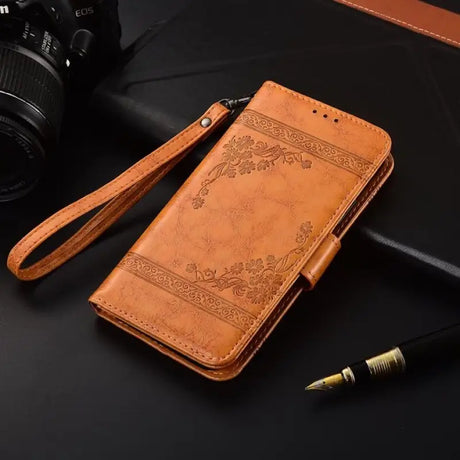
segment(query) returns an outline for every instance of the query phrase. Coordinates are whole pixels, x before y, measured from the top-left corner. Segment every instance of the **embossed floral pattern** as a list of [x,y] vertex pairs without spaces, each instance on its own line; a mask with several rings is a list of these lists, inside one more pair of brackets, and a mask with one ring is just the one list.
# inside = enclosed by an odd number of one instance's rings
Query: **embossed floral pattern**
[[263,270],[264,266],[263,262],[261,258],[255,260],[254,259],[245,264],[246,270],[249,273],[256,274]]
[[[128,272],[137,277],[169,293],[194,305],[198,308],[222,320],[243,331],[247,331],[254,324],[256,317],[252,314],[226,300],[214,293],[209,292],[198,285],[169,270],[156,262],[138,254],[130,251],[122,260],[119,264],[118,268]],[[189,264],[186,271],[192,271],[197,269],[196,264]]]
[[206,284],[221,291],[231,289],[234,295],[248,298],[253,304],[261,304],[269,302],[278,294],[286,275],[304,253],[306,249],[306,243],[312,231],[312,223],[308,221],[301,224],[295,239],[297,246],[282,257],[278,258],[271,254],[263,258],[252,259],[247,262],[236,262],[220,274],[215,270],[208,268],[201,271],[195,263],[187,264],[186,271],[195,275],[194,283]]
[[277,162],[284,163],[290,165],[297,163],[304,169],[310,169],[312,164],[306,157],[305,153],[289,151],[286,147],[281,147],[279,144],[275,145],[270,145],[266,142],[254,140],[250,135],[246,136],[238,137],[234,136],[228,143],[223,146],[222,162],[213,167],[208,174],[208,178],[203,181],[200,189],[192,201],[193,208],[197,209],[202,207],[205,201],[204,197],[209,194],[210,185],[217,180],[222,177],[234,178],[238,175],[244,175],[267,170],[275,166]]
[[[295,128],[268,116],[250,109],[245,109],[235,121],[236,124],[241,124],[255,131],[271,137],[276,140],[328,162],[336,166],[347,170],[359,176],[363,176],[373,167],[372,162],[351,152],[346,151],[338,146],[331,144],[308,133]],[[268,165],[259,163],[256,169],[263,170]]]

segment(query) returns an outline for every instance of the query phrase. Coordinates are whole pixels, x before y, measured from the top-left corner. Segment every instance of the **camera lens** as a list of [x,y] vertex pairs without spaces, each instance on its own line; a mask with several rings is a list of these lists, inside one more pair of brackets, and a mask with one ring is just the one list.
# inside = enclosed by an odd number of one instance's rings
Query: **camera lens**
[[29,191],[35,184],[41,175],[46,151],[52,148],[56,142],[62,117],[64,102],[64,93],[63,82],[60,71],[63,67],[63,57],[60,43],[46,31],[30,25],[27,21],[17,18],[9,18],[0,20],[0,201],[5,201],[20,197]]
[[23,128],[20,124],[11,119],[0,115],[0,201],[8,201],[19,197],[28,192],[36,183],[42,172],[43,168],[44,152],[42,143],[27,128]]

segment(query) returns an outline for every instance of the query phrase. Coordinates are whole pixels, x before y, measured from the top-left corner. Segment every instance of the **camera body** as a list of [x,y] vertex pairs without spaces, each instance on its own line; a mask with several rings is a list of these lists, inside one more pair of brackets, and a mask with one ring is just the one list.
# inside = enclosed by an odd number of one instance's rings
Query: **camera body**
[[0,201],[7,201],[23,195],[36,183],[41,174],[47,151],[53,148],[57,141],[64,108],[64,100],[67,87],[91,88],[115,61],[120,52],[120,40],[121,32],[118,17],[118,0],[0,0]]
[[[70,77],[78,84],[82,83],[79,78],[89,81],[94,81],[100,71],[110,64],[120,51],[120,37],[121,33],[118,17],[118,0],[0,0],[0,41],[7,30],[2,23],[10,19],[23,21],[24,27],[20,36],[12,37],[13,41],[19,45],[24,45],[39,53],[45,58],[51,60],[58,69],[62,69],[68,59]],[[31,31],[32,27],[38,30]]]

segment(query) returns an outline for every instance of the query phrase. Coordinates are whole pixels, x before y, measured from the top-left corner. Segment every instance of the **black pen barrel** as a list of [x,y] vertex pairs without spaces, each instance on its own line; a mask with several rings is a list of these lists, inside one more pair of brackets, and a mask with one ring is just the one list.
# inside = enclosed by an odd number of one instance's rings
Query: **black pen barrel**
[[407,370],[421,366],[432,365],[448,361],[460,356],[460,324],[453,326],[431,333],[427,335],[410,340],[399,345],[401,351],[406,362]]

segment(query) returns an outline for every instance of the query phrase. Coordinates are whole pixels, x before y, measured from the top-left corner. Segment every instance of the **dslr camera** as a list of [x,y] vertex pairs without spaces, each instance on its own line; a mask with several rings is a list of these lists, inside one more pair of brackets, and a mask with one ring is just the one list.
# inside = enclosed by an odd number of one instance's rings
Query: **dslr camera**
[[42,173],[47,153],[56,146],[64,109],[65,96],[68,86],[90,89],[115,61],[120,52],[120,40],[121,32],[118,17],[118,0],[0,0],[0,201],[8,201],[24,195],[35,185]]

